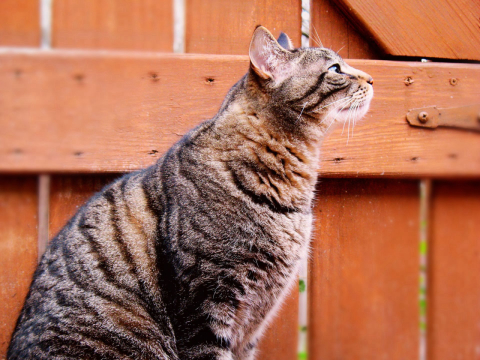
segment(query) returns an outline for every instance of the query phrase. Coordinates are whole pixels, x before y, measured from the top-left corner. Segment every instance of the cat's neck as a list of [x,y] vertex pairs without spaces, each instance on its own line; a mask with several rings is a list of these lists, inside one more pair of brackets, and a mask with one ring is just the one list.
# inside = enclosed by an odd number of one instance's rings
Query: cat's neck
[[[321,145],[325,137],[325,127],[301,124],[302,131],[289,131],[289,128],[282,127],[276,120],[277,116],[270,108],[254,106],[249,98],[245,95],[240,95],[223,110],[219,115],[220,121],[245,136],[250,140],[262,146],[272,146],[282,148],[288,153],[292,153],[301,158],[303,164],[308,166],[312,171],[316,172],[318,168]],[[295,127],[295,123],[291,126]]]
[[290,210],[310,211],[314,187],[316,182],[319,157],[319,149],[322,138],[317,135],[300,138],[272,126],[271,120],[255,110],[246,99],[239,96],[217,115],[213,131],[220,135],[216,141],[218,148],[224,149],[223,161],[229,164],[229,169],[238,184],[248,191],[271,199],[280,206]]

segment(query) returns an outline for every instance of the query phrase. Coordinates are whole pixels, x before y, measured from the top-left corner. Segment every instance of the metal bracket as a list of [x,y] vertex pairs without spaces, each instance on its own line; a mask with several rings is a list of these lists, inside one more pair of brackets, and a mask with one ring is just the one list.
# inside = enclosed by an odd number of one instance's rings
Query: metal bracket
[[445,127],[449,127],[472,130],[476,131],[480,131],[480,104],[451,108],[438,108],[435,106],[409,110],[406,116],[408,123],[413,126],[428,128]]

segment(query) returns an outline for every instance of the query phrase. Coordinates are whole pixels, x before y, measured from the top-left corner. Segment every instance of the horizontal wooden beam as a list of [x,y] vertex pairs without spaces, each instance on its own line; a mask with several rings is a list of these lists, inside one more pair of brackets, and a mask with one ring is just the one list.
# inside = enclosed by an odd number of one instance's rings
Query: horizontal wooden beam
[[479,0],[399,0],[339,0],[339,4],[343,9],[345,14],[376,40],[377,44],[388,54],[396,56],[404,56],[457,59],[480,60],[480,33],[479,29],[480,5]]
[[[3,52],[0,56],[0,172],[125,172],[145,167],[151,164],[189,129],[214,115],[227,91],[248,69],[248,59],[244,56],[212,55],[182,55],[147,53],[78,51],[24,52]],[[480,100],[480,66],[472,64],[455,64],[351,60],[349,64],[371,74],[375,80],[375,95],[369,114],[353,129],[336,129],[324,143],[320,171],[324,176],[465,177],[480,177],[480,134],[461,130],[439,128],[434,130],[410,127],[404,118],[409,109],[435,105],[442,108],[472,104]]]

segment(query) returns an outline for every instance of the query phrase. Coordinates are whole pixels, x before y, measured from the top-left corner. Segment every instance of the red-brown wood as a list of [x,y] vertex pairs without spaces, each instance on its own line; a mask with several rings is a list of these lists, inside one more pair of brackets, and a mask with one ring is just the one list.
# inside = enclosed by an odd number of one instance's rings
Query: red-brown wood
[[0,181],[0,291],[0,359],[5,359],[6,351],[18,316],[21,309],[37,263],[37,182],[35,177],[21,177],[1,176]]
[[342,13],[338,7],[338,4],[332,0],[312,0],[310,11],[310,46],[322,46],[332,49],[340,54],[342,57],[350,59],[381,59],[378,49],[370,39],[363,36]]
[[38,47],[40,44],[40,27],[39,0],[0,0],[0,46],[29,46]]
[[173,45],[173,1],[139,0],[124,0],[120,2],[115,0],[62,0],[53,2],[52,46],[60,48],[121,49],[167,51],[172,51]]
[[266,27],[277,37],[282,31],[289,35],[296,46],[300,46],[301,30],[301,0],[250,0],[236,1],[214,0],[186,0],[186,52],[193,53],[224,54],[248,54],[249,44],[255,26],[262,25]]
[[[258,0],[232,1],[214,0],[210,1],[194,0],[186,0],[186,27],[185,50],[190,53],[225,54],[247,54],[250,38],[256,25],[261,24],[269,28],[276,37],[282,30],[289,35],[298,47],[300,45],[301,27],[301,2],[297,0]],[[259,350],[256,358],[267,360],[285,360],[296,359],[298,332],[298,287],[295,287],[277,316],[266,331],[259,344]],[[213,79],[218,84],[219,77],[206,74],[205,79]],[[202,71],[197,66],[197,75]],[[240,71],[246,72],[247,66]]]
[[[120,53],[101,54],[81,51],[60,51],[51,53],[0,55],[0,122],[2,129],[0,136],[0,171],[61,172],[125,172],[150,165],[177,140],[192,127],[215,114],[228,90],[248,69],[248,59],[244,56],[202,55],[164,55]],[[451,64],[350,60],[349,64],[371,74],[375,80],[375,94],[369,114],[355,127],[354,134],[345,127],[343,134],[341,125],[325,142],[322,151],[321,174],[332,176],[478,176],[480,172],[480,144],[478,133],[459,130],[440,128],[433,130],[409,127],[405,117],[409,109],[432,105],[451,107],[478,102],[480,98],[480,66],[472,64]],[[410,77],[414,82],[408,87],[404,81]],[[456,86],[449,83],[452,78],[456,79]]]
[[380,47],[388,54],[396,56],[407,56],[458,59],[480,60],[480,33],[479,29],[480,5],[479,0],[405,0],[401,1],[391,0],[378,1],[374,0],[339,0],[345,14],[374,37]]
[[255,358],[263,360],[297,360],[298,336],[298,308],[299,304],[298,295],[298,286],[295,286],[287,297],[279,312],[266,331],[265,336],[260,340],[259,349]]
[[418,250],[419,216],[419,200],[418,183],[414,181],[382,180],[354,180],[324,179],[318,184],[316,205],[314,211],[316,220],[309,275],[309,360],[342,359],[417,359],[419,346],[418,281],[419,256]]
[[49,234],[49,238],[55,236],[58,232],[66,223],[91,196],[102,189],[104,186],[120,176],[115,174],[104,175],[98,174],[81,174],[76,175],[56,175],[52,177],[50,195]]
[[450,360],[455,359],[470,360],[479,359],[480,337],[480,181],[470,182],[433,182],[429,247],[428,295],[427,300],[427,348],[429,360]]

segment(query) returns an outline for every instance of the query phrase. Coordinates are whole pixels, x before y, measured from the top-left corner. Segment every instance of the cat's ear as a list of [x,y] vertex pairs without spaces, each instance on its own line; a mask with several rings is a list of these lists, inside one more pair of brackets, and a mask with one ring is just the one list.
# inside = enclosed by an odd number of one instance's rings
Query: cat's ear
[[289,52],[281,46],[269,31],[262,26],[258,26],[254,32],[250,45],[249,53],[252,69],[261,77],[265,79],[276,79],[279,73],[288,59]]
[[281,32],[277,40],[277,41],[284,49],[289,50],[293,50],[294,48],[293,44],[290,38],[285,33]]

